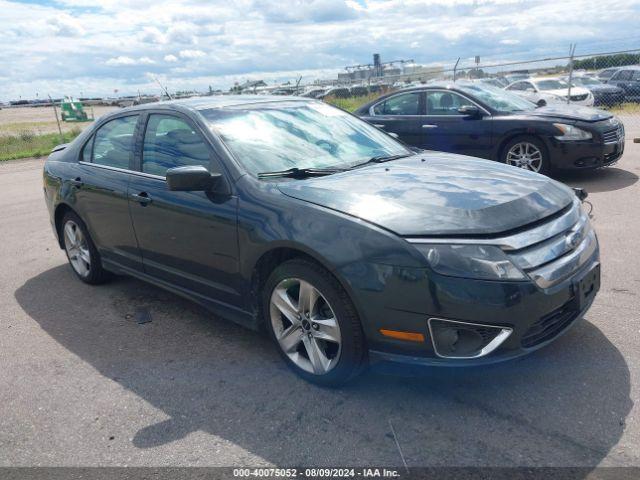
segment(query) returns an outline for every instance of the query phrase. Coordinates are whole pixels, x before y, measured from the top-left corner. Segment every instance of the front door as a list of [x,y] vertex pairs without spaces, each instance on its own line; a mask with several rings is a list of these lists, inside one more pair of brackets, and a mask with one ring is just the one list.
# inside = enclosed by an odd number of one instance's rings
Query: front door
[[142,142],[140,165],[141,173],[132,177],[128,188],[131,215],[143,260],[145,272],[155,278],[222,303],[236,306],[240,304],[238,285],[237,197],[232,195],[220,197],[208,192],[178,192],[168,190],[165,178],[166,169],[180,166],[201,165],[213,171],[224,173],[212,150],[198,129],[187,118],[171,115],[153,113],[148,116]]
[[427,91],[426,102],[426,114],[421,122],[425,137],[424,141],[428,149],[491,159],[492,149],[492,117],[481,109],[483,115],[479,117],[471,117],[459,113],[458,108],[467,105],[475,105],[465,97],[454,92],[446,90]]

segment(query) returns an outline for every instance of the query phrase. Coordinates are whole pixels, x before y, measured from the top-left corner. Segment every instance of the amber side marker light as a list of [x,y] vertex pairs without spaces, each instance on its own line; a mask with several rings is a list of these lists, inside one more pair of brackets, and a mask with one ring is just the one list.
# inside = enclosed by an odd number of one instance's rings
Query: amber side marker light
[[420,333],[391,330],[385,329],[379,329],[380,333],[385,336],[397,339],[402,340],[417,342],[424,342],[425,338],[423,334]]

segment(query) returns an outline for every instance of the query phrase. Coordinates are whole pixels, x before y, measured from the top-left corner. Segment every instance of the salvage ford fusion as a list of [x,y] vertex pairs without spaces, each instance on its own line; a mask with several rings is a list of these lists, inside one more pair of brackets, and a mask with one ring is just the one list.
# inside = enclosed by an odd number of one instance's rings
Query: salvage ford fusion
[[135,276],[201,303],[218,314],[254,329],[266,328],[287,364],[305,379],[327,385],[341,384],[353,377],[372,361],[406,362],[429,365],[468,365],[505,360],[533,351],[560,336],[589,308],[599,287],[599,242],[572,189],[544,176],[494,162],[443,153],[412,151],[385,133],[351,115],[315,100],[277,97],[221,97],[130,107],[104,117],[70,144],[55,148],[44,166],[45,196],[55,233],[78,279],[90,284],[105,282],[110,272]]

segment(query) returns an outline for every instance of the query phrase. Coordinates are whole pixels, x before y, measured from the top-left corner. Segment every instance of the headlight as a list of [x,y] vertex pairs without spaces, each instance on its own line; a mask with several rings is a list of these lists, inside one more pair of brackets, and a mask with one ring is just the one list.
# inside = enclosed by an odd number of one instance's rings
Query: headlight
[[557,139],[563,141],[583,140],[587,140],[592,138],[592,134],[589,132],[568,124],[555,123],[552,125],[562,132],[562,134],[554,137]]
[[438,273],[449,276],[490,280],[524,280],[525,276],[508,258],[504,252],[496,246],[474,245],[447,245],[425,244],[413,244],[425,256],[431,268]]

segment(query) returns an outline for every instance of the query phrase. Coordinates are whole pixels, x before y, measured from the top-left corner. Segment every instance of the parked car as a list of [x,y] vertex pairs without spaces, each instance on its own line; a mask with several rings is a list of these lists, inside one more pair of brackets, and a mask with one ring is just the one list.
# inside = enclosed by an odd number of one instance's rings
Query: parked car
[[503,81],[497,78],[484,78],[476,80],[476,82],[486,85],[492,86],[498,88],[503,88],[508,85]]
[[320,99],[331,96],[337,98],[348,98],[351,96],[351,92],[349,88],[345,87],[332,87],[327,89],[324,94],[320,95],[316,98]]
[[625,101],[640,101],[640,67],[636,66],[629,67],[624,67],[615,72],[607,81],[608,85],[616,86],[622,88],[624,92]]
[[326,88],[312,88],[300,95],[301,97],[312,98],[317,98],[321,97],[325,94],[326,90]]
[[[578,76],[572,77],[572,83],[573,85],[587,89],[592,93],[594,100],[594,106],[612,106],[620,104],[624,101],[625,93],[623,89],[614,85],[608,85],[603,83],[599,80],[589,76],[582,75]],[[564,82],[568,82],[568,78],[564,78]]]
[[570,105],[558,105],[536,108],[535,104],[501,89],[475,83],[457,82],[452,84],[431,85],[389,94],[361,107],[356,114],[374,125],[396,135],[408,144],[419,148],[457,153],[494,160],[546,174],[556,170],[593,168],[611,164],[620,158],[624,150],[624,127],[611,113],[589,108]]
[[[515,82],[506,87],[506,89],[534,103],[543,105],[557,103],[566,103],[569,92],[569,84],[562,80],[557,78],[532,78]],[[593,106],[594,102],[593,94],[585,88],[579,87],[572,87],[570,93],[570,103],[587,106]]]
[[111,272],[131,275],[203,304],[219,315],[255,329],[266,329],[287,364],[305,379],[325,385],[341,384],[359,373],[369,361],[381,360],[429,365],[475,365],[514,358],[545,346],[571,327],[589,308],[599,288],[599,252],[597,239],[574,191],[548,177],[490,162],[444,153],[412,151],[392,137],[352,115],[318,101],[296,98],[217,96],[134,107],[106,115],[82,132],[72,143],[56,147],[44,165],[44,193],[54,232],[77,278],[88,284],[103,283]]
[[352,86],[350,89],[350,93],[352,97],[365,96],[369,95],[369,89],[365,86],[361,86],[355,85],[357,86]]
[[604,69],[599,72],[598,72],[597,76],[600,80],[605,82],[615,73],[621,68],[619,67],[613,67],[615,68],[610,68]]

